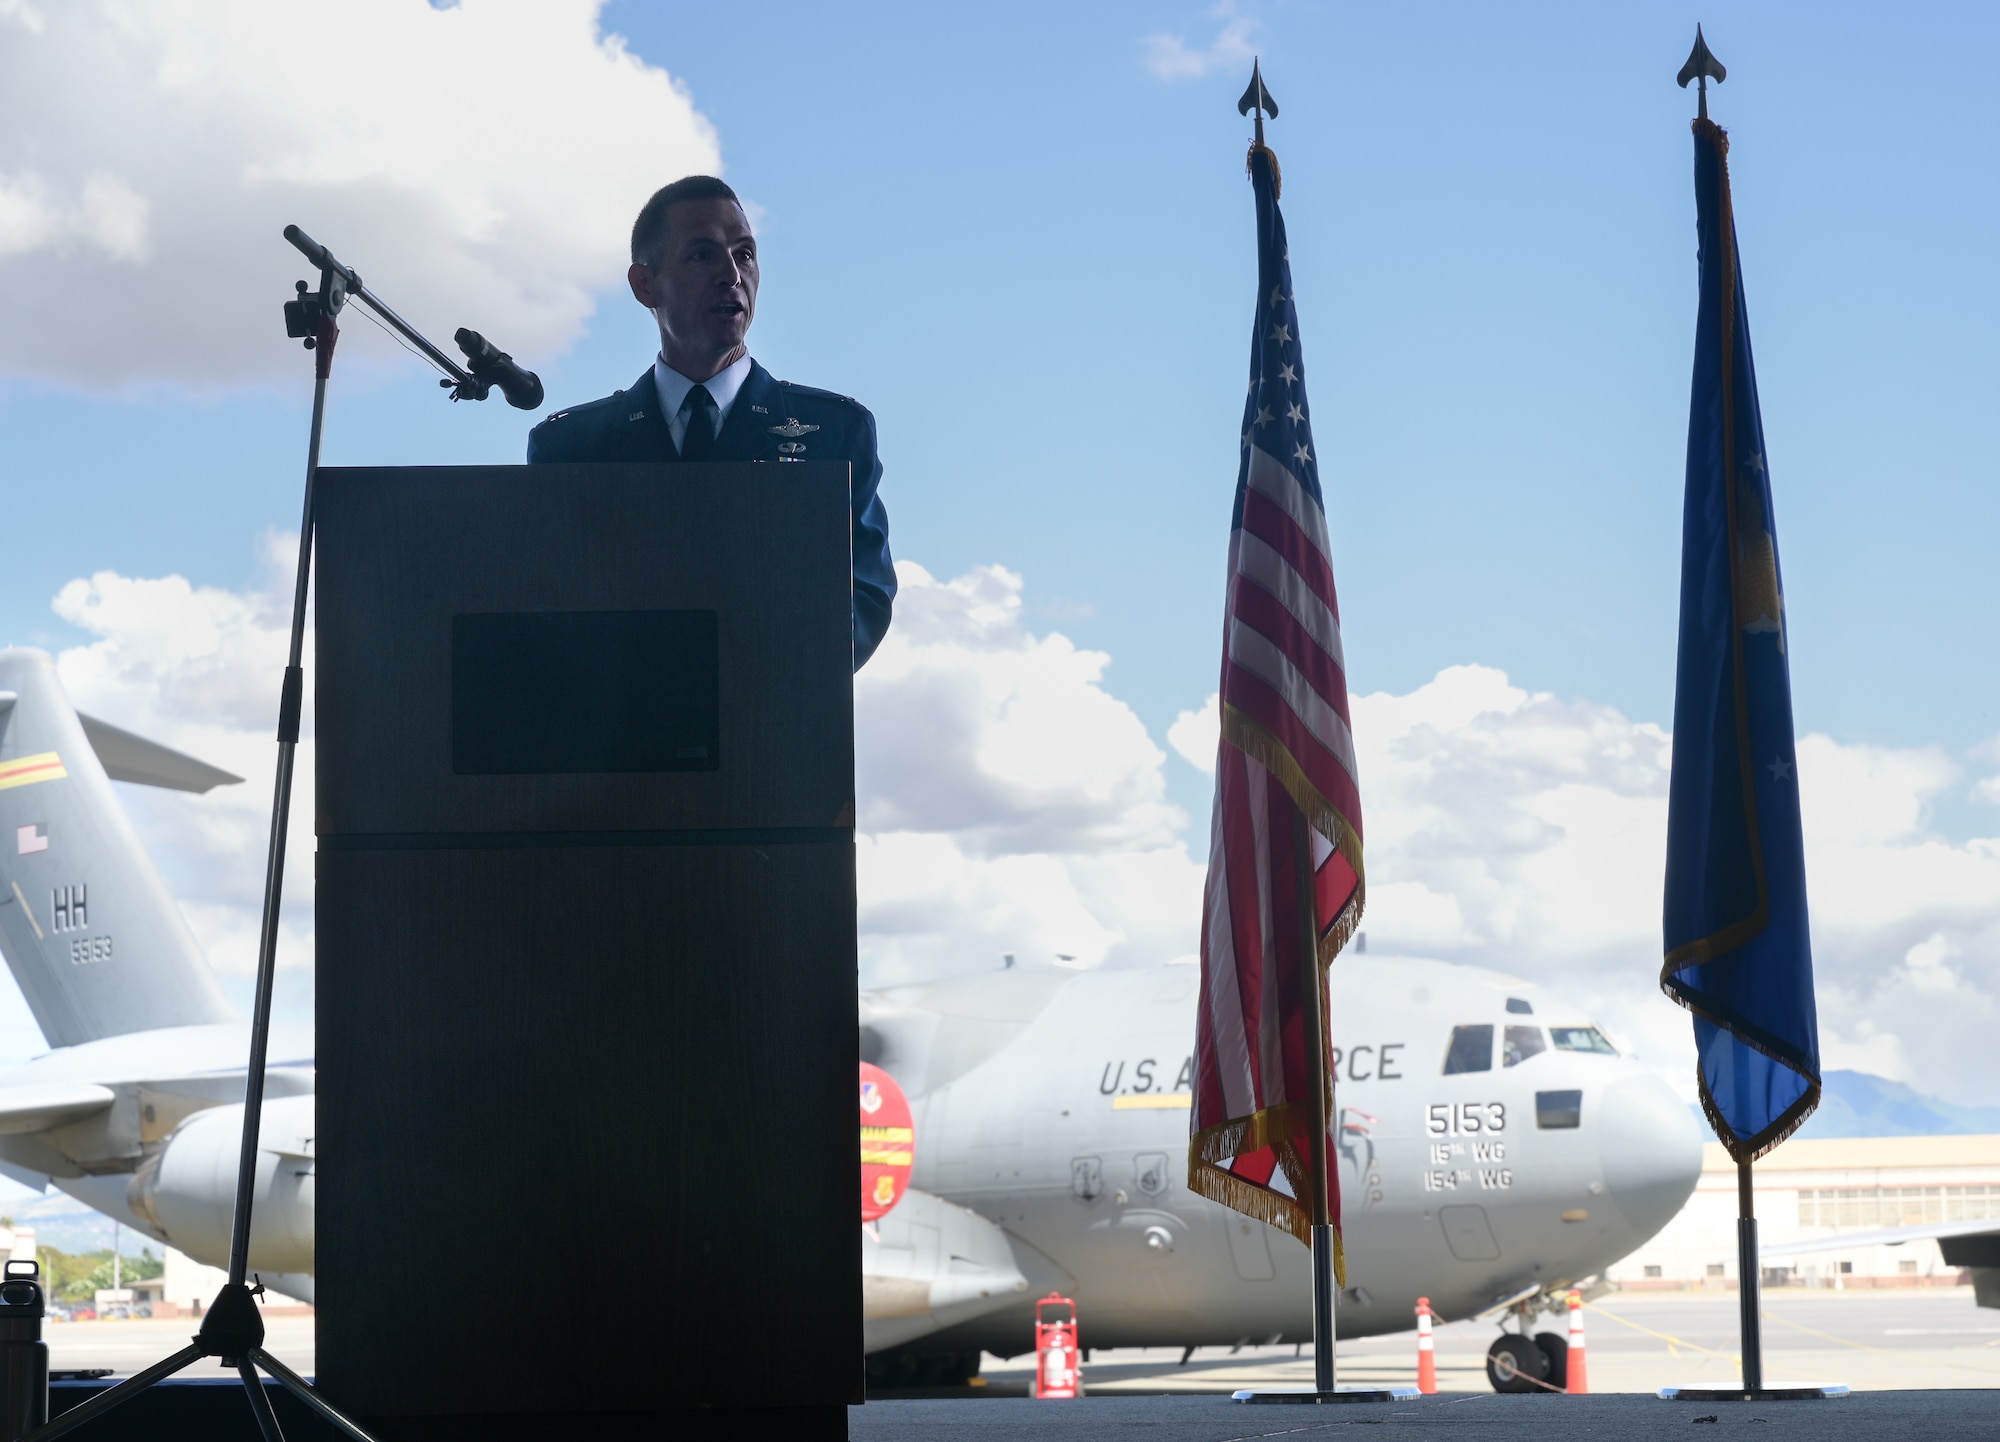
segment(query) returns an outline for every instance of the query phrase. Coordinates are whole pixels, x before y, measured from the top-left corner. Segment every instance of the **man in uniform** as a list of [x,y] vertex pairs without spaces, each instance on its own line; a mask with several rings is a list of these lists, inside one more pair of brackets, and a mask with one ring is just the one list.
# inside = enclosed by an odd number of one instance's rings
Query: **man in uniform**
[[759,278],[757,247],[745,214],[731,188],[715,177],[693,176],[663,187],[644,205],[633,228],[628,279],[633,296],[656,317],[662,348],[653,366],[626,391],[552,414],[529,433],[528,462],[847,460],[852,466],[853,664],[858,671],[888,630],[896,584],[887,538],[886,513],[877,493],[881,474],[873,415],[852,398],[774,378],[746,352],[746,333],[754,317]]

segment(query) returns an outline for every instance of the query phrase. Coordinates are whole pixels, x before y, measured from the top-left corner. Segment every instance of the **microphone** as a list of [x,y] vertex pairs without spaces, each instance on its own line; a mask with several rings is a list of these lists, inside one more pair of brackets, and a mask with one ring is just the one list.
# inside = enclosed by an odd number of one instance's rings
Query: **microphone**
[[508,354],[500,351],[480,334],[467,328],[459,328],[453,337],[467,358],[467,370],[485,386],[498,386],[512,407],[531,410],[538,408],[544,400],[544,388],[537,375],[520,367]]

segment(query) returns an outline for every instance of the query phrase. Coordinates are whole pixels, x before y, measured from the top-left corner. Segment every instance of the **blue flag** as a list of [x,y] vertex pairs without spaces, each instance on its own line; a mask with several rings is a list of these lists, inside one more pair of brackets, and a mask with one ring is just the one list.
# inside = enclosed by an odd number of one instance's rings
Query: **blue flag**
[[1739,1164],[1762,1155],[1790,1135],[1818,1105],[1820,1074],[1784,606],[1769,482],[1727,172],[1726,132],[1705,119],[1694,122],[1700,289],[1687,461],[1679,641],[1664,910],[1663,990],[1694,1013],[1701,1101],[1718,1137]]

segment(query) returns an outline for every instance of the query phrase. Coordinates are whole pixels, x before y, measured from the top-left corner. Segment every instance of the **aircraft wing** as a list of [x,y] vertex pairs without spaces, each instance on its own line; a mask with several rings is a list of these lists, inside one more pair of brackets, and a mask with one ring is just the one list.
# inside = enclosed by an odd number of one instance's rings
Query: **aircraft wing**
[[1016,1301],[1029,1285],[1016,1264],[1004,1231],[976,1212],[911,1188],[888,1215],[863,1230],[863,1291],[865,1351],[872,1353],[920,1338]]
[[109,1088],[89,1083],[58,1082],[0,1089],[0,1135],[22,1135],[40,1132],[75,1121],[107,1109],[116,1098]]
[[[1936,1240],[1942,1243],[1955,1239],[1993,1237],[1995,1254],[2000,1254],[2000,1222],[1985,1220],[1914,1224],[1868,1231],[1850,1232],[1814,1239],[1760,1246],[1760,1255],[1765,1258],[1799,1256],[1880,1245],[1894,1246],[1913,1241]],[[1976,1263],[1955,1263],[1947,1256],[1948,1265],[1980,1265]],[[2000,1265],[2000,1255],[1996,1261],[1988,1265]]]

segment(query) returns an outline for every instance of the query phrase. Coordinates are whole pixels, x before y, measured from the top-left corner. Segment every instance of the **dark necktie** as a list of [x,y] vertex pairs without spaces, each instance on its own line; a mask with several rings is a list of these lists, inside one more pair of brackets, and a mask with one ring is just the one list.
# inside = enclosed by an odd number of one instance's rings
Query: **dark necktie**
[[702,461],[711,458],[715,443],[715,431],[712,418],[715,402],[705,386],[696,384],[688,393],[684,406],[687,413],[681,455],[682,461]]

